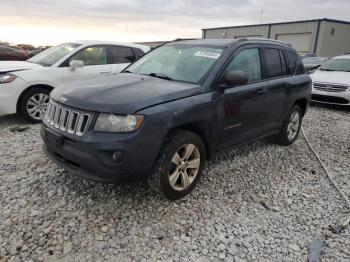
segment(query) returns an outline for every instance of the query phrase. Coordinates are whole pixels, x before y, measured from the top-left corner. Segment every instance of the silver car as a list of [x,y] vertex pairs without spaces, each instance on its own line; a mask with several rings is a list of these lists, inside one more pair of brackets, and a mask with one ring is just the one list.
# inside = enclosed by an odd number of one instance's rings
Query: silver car
[[310,75],[312,79],[313,83],[312,94],[312,100],[316,102],[323,103],[341,105],[350,106],[350,55],[344,55],[330,59],[323,64],[319,69]]

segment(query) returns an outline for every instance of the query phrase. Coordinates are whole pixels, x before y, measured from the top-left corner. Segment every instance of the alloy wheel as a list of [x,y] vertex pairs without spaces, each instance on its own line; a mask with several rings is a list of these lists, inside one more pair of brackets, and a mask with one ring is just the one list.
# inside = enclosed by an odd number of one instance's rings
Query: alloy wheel
[[288,138],[290,141],[294,139],[297,134],[299,130],[300,122],[300,115],[298,111],[294,111],[291,116],[290,119],[287,129],[287,134]]
[[182,191],[188,188],[192,183],[195,179],[198,173],[200,166],[200,153],[198,149],[195,145],[191,144],[186,144],[177,150],[173,156],[171,162],[169,173],[169,178],[170,186],[174,189],[178,191]]
[[26,108],[29,115],[31,117],[36,120],[41,120],[43,117],[46,111],[50,100],[49,95],[41,93],[37,93],[30,97],[27,103],[27,104]]

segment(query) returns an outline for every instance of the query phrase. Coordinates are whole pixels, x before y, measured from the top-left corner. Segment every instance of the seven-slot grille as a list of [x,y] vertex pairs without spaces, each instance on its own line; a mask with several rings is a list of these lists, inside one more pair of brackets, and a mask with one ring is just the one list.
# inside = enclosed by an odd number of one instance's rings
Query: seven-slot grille
[[343,92],[345,91],[350,87],[348,86],[338,84],[334,84],[320,83],[314,83],[314,88],[321,91],[334,92]]
[[89,113],[83,112],[58,104],[51,100],[50,102],[44,118],[45,122],[50,125],[65,132],[79,136],[83,136],[88,127],[90,118],[91,118]]

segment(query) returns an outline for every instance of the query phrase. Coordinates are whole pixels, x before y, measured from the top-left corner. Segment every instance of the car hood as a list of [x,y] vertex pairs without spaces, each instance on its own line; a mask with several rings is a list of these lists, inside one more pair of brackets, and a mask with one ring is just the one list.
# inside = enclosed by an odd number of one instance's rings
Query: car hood
[[51,97],[55,100],[65,105],[78,108],[84,110],[110,113],[127,114],[136,112],[147,107],[182,98],[191,96],[202,93],[203,89],[199,85],[170,81],[152,77],[126,73],[122,73],[107,80],[97,79],[85,82],[78,82],[57,88],[51,93]]
[[15,71],[26,70],[35,68],[39,67],[43,67],[42,66],[37,64],[24,61],[0,61],[0,73],[6,73]]
[[350,85],[350,72],[346,72],[334,71],[335,72],[329,71],[323,71],[317,70],[319,71],[315,71],[312,75],[311,73],[310,76],[311,77],[313,82],[326,83],[342,84],[346,85]]
[[304,68],[307,69],[311,69],[321,66],[320,64],[304,64]]

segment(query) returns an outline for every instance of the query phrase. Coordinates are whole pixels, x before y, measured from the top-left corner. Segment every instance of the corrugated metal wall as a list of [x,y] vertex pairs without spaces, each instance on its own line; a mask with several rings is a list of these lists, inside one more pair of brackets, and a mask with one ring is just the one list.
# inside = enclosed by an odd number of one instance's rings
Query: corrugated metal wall
[[[286,24],[272,25],[271,30],[270,38],[273,39],[278,39],[278,35],[293,34],[306,34],[306,33],[310,34],[310,38],[308,50],[302,49],[304,50],[297,50],[297,51],[313,53],[313,51],[317,35],[317,27],[318,21],[313,21],[315,22],[310,22],[294,23]],[[295,45],[298,46],[298,44]]]
[[322,21],[320,31],[316,54],[322,56],[331,57],[344,54],[350,51],[350,25],[326,21]]
[[[212,39],[232,39],[246,37],[263,37],[278,40],[278,39],[287,40],[300,52],[313,53],[318,56],[334,56],[342,54],[346,52],[350,52],[350,24],[343,22],[339,22],[324,20],[316,20],[312,21],[294,22],[289,23],[258,25],[223,28],[203,29],[203,38]],[[319,23],[320,24],[319,31],[318,29]]]
[[[297,34],[310,34],[310,39],[306,45],[309,45],[305,48],[305,43],[301,43],[295,42],[294,44],[297,46],[302,46],[300,52],[313,52],[317,31],[317,21],[310,21],[312,22],[289,23],[281,24],[263,25],[240,27],[223,28],[211,29],[205,29],[203,33],[203,38],[214,39],[220,39],[224,38],[231,39],[245,37],[260,37],[273,39],[278,40],[278,35]],[[305,41],[305,39],[302,40]]]
[[204,30],[204,38],[209,39],[232,39],[246,37],[262,37],[266,38],[268,37],[268,33],[269,27],[267,26],[250,26],[248,27],[240,27],[224,28],[212,29]]

